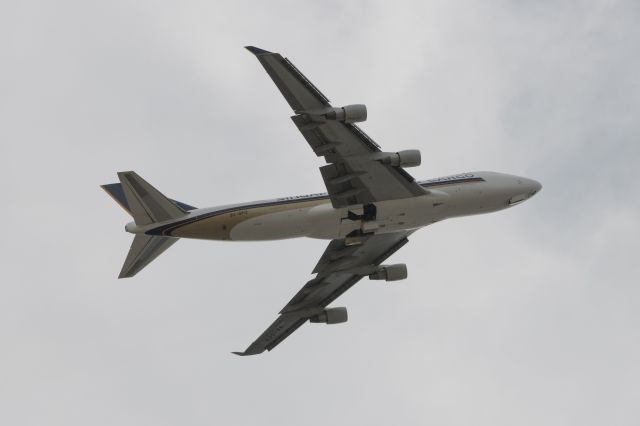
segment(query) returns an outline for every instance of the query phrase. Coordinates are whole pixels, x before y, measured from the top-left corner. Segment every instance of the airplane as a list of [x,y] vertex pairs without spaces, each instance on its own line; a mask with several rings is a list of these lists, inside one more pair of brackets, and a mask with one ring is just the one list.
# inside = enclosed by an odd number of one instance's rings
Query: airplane
[[316,155],[327,162],[319,169],[328,193],[302,195],[200,209],[166,197],[133,171],[118,172],[119,183],[101,185],[134,219],[124,228],[135,236],[119,276],[124,279],[135,275],[181,238],[230,241],[263,241],[302,237],[330,240],[313,271],[314,277],[305,284],[282,309],[277,318],[245,351],[232,353],[243,356],[259,354],[273,349],[306,322],[332,324],[347,322],[347,308],[328,305],[363,278],[391,281],[406,279],[408,275],[406,264],[382,264],[385,260],[406,244],[410,235],[422,227],[450,218],[494,212],[523,203],[542,189],[541,184],[533,179],[495,172],[466,172],[417,182],[405,169],[421,165],[420,150],[385,151],[356,124],[367,119],[366,105],[332,106],[327,97],[288,60],[279,54],[251,46],[246,46],[262,65],[294,112],[292,120]]

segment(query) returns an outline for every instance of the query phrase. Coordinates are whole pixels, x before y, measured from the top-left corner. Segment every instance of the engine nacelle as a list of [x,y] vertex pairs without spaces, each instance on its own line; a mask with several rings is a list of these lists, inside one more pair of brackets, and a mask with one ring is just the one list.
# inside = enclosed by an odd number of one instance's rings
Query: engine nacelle
[[369,279],[373,280],[377,280],[394,281],[406,279],[408,275],[407,268],[406,264],[395,264],[393,265],[382,265],[378,267],[377,271],[369,275]]
[[411,149],[413,150],[405,150],[389,154],[379,160],[384,164],[387,164],[392,166],[409,167],[413,167],[421,165],[421,155],[419,150]]
[[367,110],[365,105],[361,104],[357,104],[353,105],[349,105],[337,108],[333,108],[330,112],[324,114],[324,117],[329,120],[334,120],[341,121],[349,123],[362,122],[367,119]]
[[317,323],[335,324],[347,322],[348,318],[347,309],[344,307],[338,307],[334,308],[328,308],[318,315],[314,317],[310,318],[310,322]]

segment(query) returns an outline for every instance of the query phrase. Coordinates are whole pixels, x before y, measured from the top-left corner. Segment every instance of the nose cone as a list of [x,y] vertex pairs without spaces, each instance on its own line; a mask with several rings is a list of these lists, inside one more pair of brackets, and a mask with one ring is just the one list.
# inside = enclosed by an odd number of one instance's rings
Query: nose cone
[[525,183],[529,190],[531,196],[535,195],[538,192],[542,189],[542,187],[541,183],[535,180],[531,179],[525,179]]
[[516,177],[515,182],[514,190],[515,194],[511,196],[507,202],[508,205],[511,206],[518,204],[530,198],[542,189],[542,185],[537,181],[532,179],[520,177]]

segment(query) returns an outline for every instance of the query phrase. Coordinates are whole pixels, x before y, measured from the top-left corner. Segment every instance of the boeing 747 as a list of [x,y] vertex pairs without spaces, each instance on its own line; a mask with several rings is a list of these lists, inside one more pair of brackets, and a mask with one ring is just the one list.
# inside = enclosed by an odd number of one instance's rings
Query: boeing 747
[[117,173],[120,182],[101,186],[134,218],[124,229],[135,237],[118,278],[133,277],[180,238],[232,241],[260,241],[304,237],[331,240],[313,271],[314,277],[305,284],[284,307],[275,321],[243,352],[233,352],[239,355],[252,355],[271,350],[306,322],[334,324],[348,321],[346,308],[328,306],[362,278],[391,281],[406,279],[407,267],[403,264],[382,264],[385,260],[407,243],[410,235],[420,228],[445,219],[494,212],[522,203],[541,190],[541,184],[529,178],[494,172],[467,172],[418,182],[404,169],[421,165],[419,150],[385,151],[355,123],[367,120],[367,108],[363,105],[332,106],[327,98],[287,58],[249,45],[248,50],[256,56],[294,112],[292,120],[315,154],[327,162],[319,169],[328,193],[296,196],[201,209],[167,198],[133,171]]

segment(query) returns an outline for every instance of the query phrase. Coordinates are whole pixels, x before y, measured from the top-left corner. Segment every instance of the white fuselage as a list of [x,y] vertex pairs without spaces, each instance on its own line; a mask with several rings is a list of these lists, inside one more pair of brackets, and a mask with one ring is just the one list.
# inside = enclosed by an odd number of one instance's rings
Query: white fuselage
[[376,212],[374,220],[358,218],[363,214],[363,205],[335,209],[326,194],[314,194],[204,209],[193,210],[186,218],[141,228],[136,227],[136,232],[184,238],[245,241],[273,240],[300,237],[327,239],[343,238],[355,232],[372,233],[383,233],[416,229],[447,218],[494,212],[522,202],[540,190],[541,186],[538,182],[526,178],[494,172],[473,172],[418,182],[426,191],[426,195],[374,203]]

